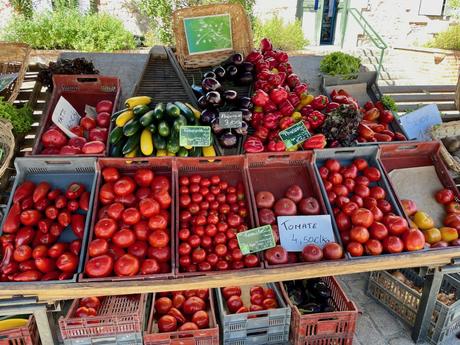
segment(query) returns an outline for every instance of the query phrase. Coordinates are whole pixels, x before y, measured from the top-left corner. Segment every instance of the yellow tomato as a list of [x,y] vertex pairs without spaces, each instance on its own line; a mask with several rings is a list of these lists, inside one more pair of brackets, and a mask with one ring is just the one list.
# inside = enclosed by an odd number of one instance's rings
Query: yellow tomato
[[434,227],[434,222],[432,218],[426,213],[421,211],[417,211],[414,216],[413,220],[417,227],[422,230],[426,230],[430,229]]

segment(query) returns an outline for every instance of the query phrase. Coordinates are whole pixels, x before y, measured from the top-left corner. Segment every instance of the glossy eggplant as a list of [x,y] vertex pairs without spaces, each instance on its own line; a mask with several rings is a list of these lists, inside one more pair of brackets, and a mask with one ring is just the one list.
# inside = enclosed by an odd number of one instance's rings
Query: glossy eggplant
[[221,66],[216,66],[213,71],[215,74],[217,79],[220,80],[224,79],[226,74],[226,70]]
[[250,72],[245,72],[236,78],[236,83],[239,85],[250,85],[253,81],[253,74]]
[[247,135],[248,133],[248,124],[244,121],[243,120],[240,128],[235,128],[234,130],[236,134],[241,135]]
[[245,121],[250,122],[252,119],[252,112],[250,110],[246,109],[240,109],[240,110],[242,113],[242,119]]
[[238,99],[238,93],[234,90],[225,90],[223,94],[224,98],[226,102],[233,103],[237,101]]
[[203,78],[212,78],[216,79],[216,77],[217,77],[215,72],[213,71],[210,71],[206,72],[203,76]]
[[207,104],[206,95],[205,97],[204,95],[200,97],[197,102],[198,102],[198,106],[202,109],[204,109],[208,107],[208,102]]
[[223,100],[219,92],[215,91],[211,91],[207,93],[205,97],[208,104],[209,105],[216,107],[218,107],[222,105],[223,104]]
[[236,135],[234,134],[230,131],[231,132],[225,132],[220,135],[219,134],[218,140],[220,145],[225,148],[231,148],[236,146],[238,140]]
[[204,78],[202,81],[202,87],[205,92],[214,91],[220,90],[222,87],[220,83],[217,79],[213,78]]
[[234,65],[229,65],[226,70],[227,78],[231,80],[235,79],[236,78],[238,74],[238,70],[236,66]]
[[251,98],[247,97],[244,96],[239,99],[239,104],[240,108],[245,109],[251,109],[252,105],[251,100]]
[[241,71],[247,72],[251,72],[251,74],[254,70],[254,65],[250,62],[244,61],[241,65],[240,67]]
[[212,124],[217,121],[218,115],[218,110],[217,110],[213,108],[207,108],[201,112],[200,121],[201,124],[204,125],[208,125],[208,126]]

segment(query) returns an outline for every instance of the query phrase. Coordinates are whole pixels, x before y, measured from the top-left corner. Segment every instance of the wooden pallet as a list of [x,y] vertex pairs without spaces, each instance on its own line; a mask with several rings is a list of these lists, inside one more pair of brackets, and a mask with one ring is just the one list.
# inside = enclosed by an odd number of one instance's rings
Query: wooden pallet
[[455,95],[456,85],[412,85],[410,86],[379,86],[383,94],[391,96],[395,101],[398,108],[398,113],[403,114],[409,111],[412,111],[422,106],[435,103],[441,112],[443,121],[445,122],[457,120],[460,120],[460,113],[455,104]]

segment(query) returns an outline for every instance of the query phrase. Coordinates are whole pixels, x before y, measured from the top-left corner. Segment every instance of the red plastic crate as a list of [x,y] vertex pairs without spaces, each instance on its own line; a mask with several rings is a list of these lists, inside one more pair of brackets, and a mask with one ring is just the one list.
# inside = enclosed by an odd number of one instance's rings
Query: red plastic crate
[[[175,221],[174,213],[175,207],[175,191],[176,187],[173,167],[175,160],[171,157],[158,157],[154,158],[140,157],[136,158],[102,158],[97,160],[98,171],[102,171],[105,167],[116,167],[121,174],[125,174],[129,176],[134,174],[137,169],[142,168],[152,169],[156,175],[167,176],[171,183],[171,195],[172,201],[170,209],[171,218],[170,225],[170,235],[171,257],[170,261],[171,269],[170,273],[162,273],[147,275],[138,275],[130,277],[119,277],[115,276],[100,278],[90,278],[86,276],[84,272],[79,275],[79,282],[110,281],[142,280],[155,279],[163,279],[172,278],[174,275],[175,262],[174,258],[175,246],[175,239],[173,235],[174,231]],[[100,207],[98,193],[102,185],[102,174],[99,174],[96,186],[96,195],[94,203],[88,245],[94,237],[94,227],[98,219],[98,212]],[[89,259],[88,252],[86,250],[85,266]]]
[[335,278],[331,276],[320,278],[327,284],[331,290],[332,298],[336,311],[332,312],[319,313],[308,315],[302,315],[296,306],[291,302],[285,289],[283,283],[280,283],[280,288],[285,300],[287,300],[291,308],[291,327],[290,338],[292,345],[352,345],[358,314],[358,309],[354,302],[349,299]]
[[[113,102],[113,107],[112,114],[116,109],[121,88],[119,79],[115,77],[94,75],[54,75],[53,78],[54,89],[50,100],[46,109],[46,114],[43,118],[40,127],[31,155],[39,155],[44,148],[40,140],[43,134],[49,127],[52,123],[52,114],[57,103],[62,95],[81,115],[85,113],[85,105],[89,105],[95,107],[98,102],[105,99]],[[109,143],[107,139],[105,152],[100,154],[75,154],[70,156],[94,156],[103,157],[108,155],[109,149]],[[112,123],[111,123],[108,132],[109,134],[112,128]],[[64,155],[46,155],[49,156],[66,156]]]
[[156,294],[154,294],[151,307],[147,330],[144,334],[144,345],[219,345],[219,327],[216,321],[213,290],[209,288],[209,303],[207,312],[209,316],[210,327],[206,329],[202,329],[193,331],[179,331],[164,333],[158,333],[158,329],[155,317],[155,310],[154,305]]
[[125,333],[137,333],[142,334],[145,318],[147,294],[138,294],[136,295],[99,297],[101,301],[101,305],[98,310],[98,315],[93,317],[78,318],[73,316],[78,308],[80,299],[74,299],[66,315],[59,318],[59,326],[63,340],[93,338],[104,336],[114,336]]
[[26,326],[12,329],[0,332],[0,345],[37,345],[41,344],[39,335],[38,330],[34,316],[30,315]]
[[[249,217],[249,228],[255,228],[253,211],[251,207],[251,195],[245,167],[245,156],[241,155],[237,156],[222,156],[211,159],[202,157],[198,158],[176,158],[176,165],[177,169],[176,180],[176,200],[179,200],[179,178],[182,176],[189,176],[197,173],[205,177],[209,177],[216,174],[220,176],[231,184],[235,184],[241,181],[244,185],[245,191],[245,197],[248,203]],[[177,251],[176,256],[176,277],[181,277],[205,275],[224,274],[234,270],[220,271],[198,272],[179,272],[179,255]],[[175,239],[178,247],[180,242],[178,236],[179,226],[179,222],[176,223]],[[176,203],[176,217],[178,220],[180,210],[179,203]],[[244,268],[244,270],[252,270],[264,267],[262,261],[260,261],[260,266],[253,268]]]

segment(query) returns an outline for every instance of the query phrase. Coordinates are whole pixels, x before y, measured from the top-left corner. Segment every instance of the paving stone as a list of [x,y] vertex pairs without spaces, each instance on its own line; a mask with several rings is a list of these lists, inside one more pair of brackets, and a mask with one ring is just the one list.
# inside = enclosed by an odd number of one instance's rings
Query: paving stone
[[389,338],[401,332],[401,329],[405,329],[409,330],[400,320],[376,302],[372,303],[366,304],[365,308],[362,310],[363,314],[368,315],[383,335]]
[[362,315],[358,320],[357,325],[357,329],[355,334],[357,339],[363,344],[382,345],[388,345],[387,341],[386,341],[384,336],[380,333],[378,329],[374,324],[371,319],[368,315]]

